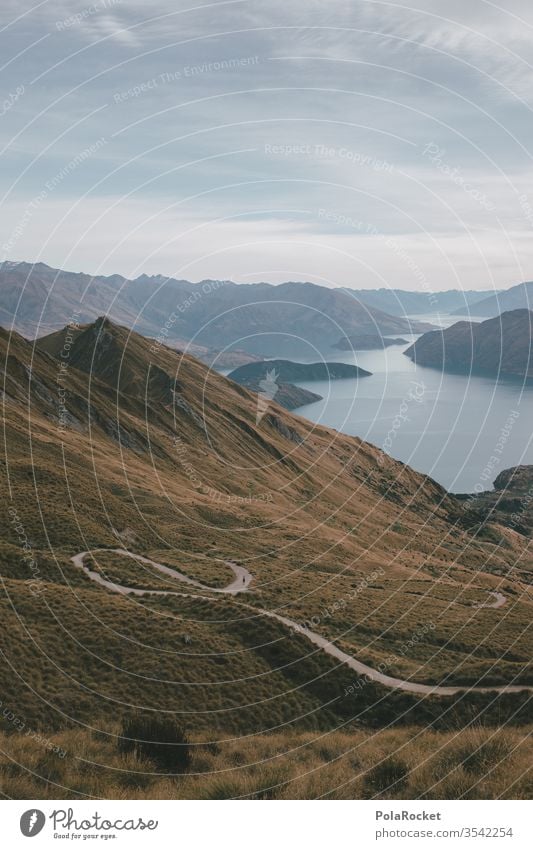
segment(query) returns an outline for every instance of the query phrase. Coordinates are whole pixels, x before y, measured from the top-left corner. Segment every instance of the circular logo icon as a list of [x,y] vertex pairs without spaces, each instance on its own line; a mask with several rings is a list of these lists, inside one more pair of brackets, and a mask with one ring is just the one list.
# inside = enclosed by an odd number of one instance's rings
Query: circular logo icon
[[45,824],[46,818],[44,813],[37,809],[30,809],[22,814],[20,821],[20,828],[23,835],[27,837],[33,837],[40,833]]

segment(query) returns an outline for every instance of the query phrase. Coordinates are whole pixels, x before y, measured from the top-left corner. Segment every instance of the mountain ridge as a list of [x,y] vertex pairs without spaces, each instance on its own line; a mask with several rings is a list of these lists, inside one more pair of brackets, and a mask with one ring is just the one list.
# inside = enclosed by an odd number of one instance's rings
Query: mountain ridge
[[265,283],[237,284],[230,281],[205,280],[198,283],[157,275],[144,275],[132,280],[118,275],[96,276],[53,269],[43,263],[33,265],[21,262],[0,264],[0,323],[10,326],[31,339],[59,329],[73,319],[87,324],[105,313],[110,319],[145,335],[166,341],[189,340],[197,346],[226,351],[240,348],[253,355],[270,356],[284,352],[302,359],[316,358],[316,347],[325,351],[344,334],[379,331],[383,333],[422,332],[432,326],[388,314],[360,303],[339,288],[326,288],[310,283],[289,282],[276,285]]
[[467,314],[478,317],[495,317],[502,313],[519,309],[526,309],[530,310],[533,305],[533,281],[524,281],[510,288],[497,293],[493,294],[482,300],[473,304],[465,314]]
[[346,290],[361,301],[391,314],[402,316],[411,315],[423,315],[438,312],[444,314],[458,314],[462,315],[475,314],[474,309],[477,304],[486,298],[493,295],[493,291],[462,290],[426,291],[414,291],[398,289],[381,288],[374,290]]

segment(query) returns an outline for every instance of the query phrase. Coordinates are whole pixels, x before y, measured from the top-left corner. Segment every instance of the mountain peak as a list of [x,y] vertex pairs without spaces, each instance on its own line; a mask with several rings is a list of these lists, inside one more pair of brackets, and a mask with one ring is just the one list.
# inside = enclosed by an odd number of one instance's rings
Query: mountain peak
[[120,327],[111,321],[107,315],[102,315],[97,318],[87,329],[93,328],[95,330],[109,329],[116,328]]

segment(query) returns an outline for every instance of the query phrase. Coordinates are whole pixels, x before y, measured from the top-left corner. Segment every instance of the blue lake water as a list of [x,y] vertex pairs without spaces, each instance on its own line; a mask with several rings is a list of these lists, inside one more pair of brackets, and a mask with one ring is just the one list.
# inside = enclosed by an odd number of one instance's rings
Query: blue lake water
[[[328,360],[354,363],[372,372],[372,376],[361,379],[303,383],[299,384],[323,396],[322,401],[297,409],[296,413],[313,421],[362,438],[383,448],[394,457],[429,475],[452,492],[469,492],[477,488],[490,489],[494,479],[501,470],[518,464],[533,463],[533,386],[524,384],[519,380],[497,380],[485,377],[449,374],[415,365],[403,352],[407,346],[395,346],[382,351],[332,352]],[[460,319],[440,319],[441,326],[451,324]],[[425,316],[427,320],[437,323],[437,316]]]

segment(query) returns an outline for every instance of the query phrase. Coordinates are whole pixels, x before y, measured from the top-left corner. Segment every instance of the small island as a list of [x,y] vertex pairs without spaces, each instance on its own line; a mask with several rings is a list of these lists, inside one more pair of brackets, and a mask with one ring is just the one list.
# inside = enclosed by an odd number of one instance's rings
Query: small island
[[337,350],[347,351],[348,350],[378,350],[397,345],[407,345],[408,341],[402,338],[395,338],[385,337],[378,333],[374,334],[356,334],[348,336],[344,336],[332,347]]
[[371,373],[355,365],[334,362],[300,363],[288,360],[277,359],[273,360],[248,363],[229,373],[228,378],[250,390],[267,396],[272,400],[289,410],[322,400],[322,396],[293,384],[297,382],[304,382],[360,378],[370,376]]

